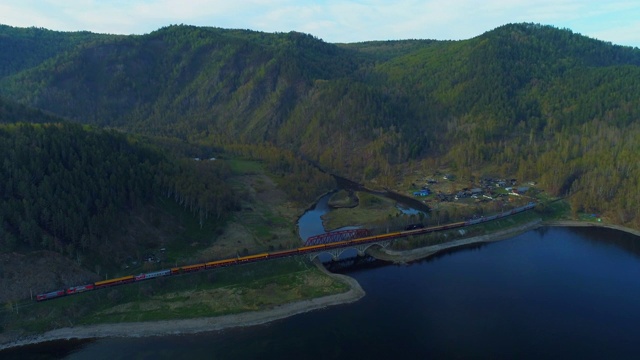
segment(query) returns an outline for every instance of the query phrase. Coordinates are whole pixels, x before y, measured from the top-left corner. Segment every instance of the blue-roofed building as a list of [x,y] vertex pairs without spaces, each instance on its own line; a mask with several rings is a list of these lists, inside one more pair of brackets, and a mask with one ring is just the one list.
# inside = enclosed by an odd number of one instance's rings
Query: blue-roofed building
[[413,193],[414,196],[428,196],[429,194],[429,190],[427,189],[422,189]]

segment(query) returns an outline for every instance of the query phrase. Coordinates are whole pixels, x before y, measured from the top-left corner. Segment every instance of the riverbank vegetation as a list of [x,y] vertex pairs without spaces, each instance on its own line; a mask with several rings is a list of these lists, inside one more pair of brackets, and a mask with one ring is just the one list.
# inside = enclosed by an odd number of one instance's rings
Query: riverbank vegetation
[[357,206],[353,207],[342,207],[336,208],[322,216],[323,224],[326,230],[336,229],[347,226],[357,226],[368,227],[377,221],[386,221],[397,216],[400,212],[396,206],[396,202],[381,195],[376,195],[361,191],[357,191],[354,195],[358,200]]
[[161,278],[119,287],[103,289],[40,303],[15,303],[0,313],[5,336],[36,334],[57,328],[93,324],[184,319],[218,316],[243,312],[264,310],[289,303],[345,292],[349,289],[347,285],[329,276],[307,260],[300,258],[289,258],[231,268],[225,268],[177,277]]
[[342,189],[334,193],[333,193],[328,201],[328,205],[332,208],[351,208],[356,206],[360,203],[357,194],[353,192],[355,191]]

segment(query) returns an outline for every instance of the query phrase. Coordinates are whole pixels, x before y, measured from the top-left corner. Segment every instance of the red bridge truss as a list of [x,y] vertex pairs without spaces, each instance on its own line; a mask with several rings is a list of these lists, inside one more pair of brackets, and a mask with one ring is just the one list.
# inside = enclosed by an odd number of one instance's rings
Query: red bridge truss
[[352,229],[350,230],[344,230],[326,233],[310,237],[306,240],[305,245],[306,246],[325,244],[355,239],[364,237],[371,236],[370,230],[366,229]]

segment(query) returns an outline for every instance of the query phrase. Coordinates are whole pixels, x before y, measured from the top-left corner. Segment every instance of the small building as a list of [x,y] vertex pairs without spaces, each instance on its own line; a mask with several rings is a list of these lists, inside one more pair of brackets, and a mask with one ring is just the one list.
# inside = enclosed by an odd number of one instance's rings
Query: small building
[[414,196],[428,196],[429,194],[429,190],[427,189],[421,189],[421,190],[414,192],[413,193]]

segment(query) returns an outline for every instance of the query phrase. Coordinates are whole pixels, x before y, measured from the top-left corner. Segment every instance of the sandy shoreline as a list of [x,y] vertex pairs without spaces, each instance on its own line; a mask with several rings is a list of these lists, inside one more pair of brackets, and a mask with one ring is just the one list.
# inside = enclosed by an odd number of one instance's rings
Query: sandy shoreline
[[295,315],[336,305],[345,304],[357,301],[365,295],[364,291],[355,279],[340,274],[330,274],[347,283],[351,287],[349,291],[339,294],[281,305],[267,310],[206,318],[132,323],[101,324],[97,325],[79,326],[52,330],[40,335],[31,336],[8,342],[0,345],[0,350],[56,340],[80,339],[110,337],[143,337],[167,335],[189,334],[263,324]]
[[[105,337],[139,337],[186,334],[220,330],[229,328],[259,325],[291,316],[336,305],[349,303],[357,301],[365,295],[364,291],[356,280],[347,276],[329,273],[345,282],[349,285],[350,290],[344,293],[282,305],[267,310],[215,317],[193,319],[132,323],[105,324],[55,329],[42,334],[0,344],[0,350],[55,340],[96,338]],[[492,242],[506,239],[542,226],[592,227],[604,227],[623,231],[640,236],[640,231],[619,226],[573,221],[564,221],[544,222],[539,219],[523,225],[507,229],[494,233],[406,251],[377,251],[375,255],[384,260],[399,262],[409,262],[425,258],[446,250],[473,244]]]

